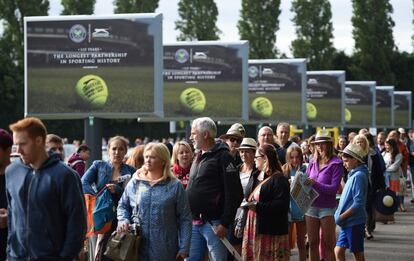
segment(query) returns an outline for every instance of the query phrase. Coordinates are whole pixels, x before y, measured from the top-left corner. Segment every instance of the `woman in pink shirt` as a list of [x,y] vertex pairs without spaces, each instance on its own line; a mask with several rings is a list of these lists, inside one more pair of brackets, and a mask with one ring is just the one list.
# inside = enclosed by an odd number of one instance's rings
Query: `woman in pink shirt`
[[315,153],[306,171],[309,176],[309,184],[319,193],[319,197],[315,200],[305,215],[310,251],[310,261],[319,261],[319,245],[320,237],[319,230],[322,229],[323,239],[323,244],[327,261],[335,260],[334,250],[336,238],[335,237],[335,224],[334,215],[336,207],[336,193],[339,187],[343,173],[342,161],[338,157],[334,155],[334,151],[333,142],[329,131],[323,129],[318,132],[313,143],[315,146]]

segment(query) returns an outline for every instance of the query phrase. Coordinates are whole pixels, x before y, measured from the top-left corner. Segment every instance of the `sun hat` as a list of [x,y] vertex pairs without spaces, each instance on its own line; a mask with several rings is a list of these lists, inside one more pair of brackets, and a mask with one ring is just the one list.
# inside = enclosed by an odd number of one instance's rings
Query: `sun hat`
[[398,128],[398,132],[402,134],[405,134],[406,133],[404,128]]
[[384,215],[390,215],[397,211],[398,210],[398,206],[399,204],[397,198],[396,193],[388,189],[384,190],[381,190],[376,193],[375,198],[374,206],[378,212],[379,212]]
[[318,143],[329,142],[333,142],[332,139],[331,135],[329,131],[325,129],[322,129],[318,131],[315,137],[315,140],[311,142],[314,143]]
[[231,129],[235,129],[239,130],[239,131],[244,138],[245,136],[245,129],[243,125],[239,123],[235,123],[229,128]]
[[353,144],[351,143],[347,145],[343,150],[339,151],[341,153],[346,154],[356,159],[362,163],[365,163],[364,159],[365,153],[359,145]]
[[241,143],[239,149],[238,147],[239,151],[241,149],[249,149],[256,150],[257,148],[257,142],[252,138],[243,138],[242,142]]
[[219,138],[222,139],[236,138],[242,140],[244,136],[241,132],[239,127],[238,126],[234,127],[233,126],[229,128],[226,134],[221,135]]

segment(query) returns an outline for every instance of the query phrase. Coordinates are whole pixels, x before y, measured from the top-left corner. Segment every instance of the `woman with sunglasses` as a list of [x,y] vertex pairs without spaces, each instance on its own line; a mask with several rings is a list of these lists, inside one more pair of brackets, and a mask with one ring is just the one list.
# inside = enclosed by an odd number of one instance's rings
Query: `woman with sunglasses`
[[290,254],[288,231],[288,222],[289,200],[290,196],[288,179],[283,175],[282,170],[275,147],[269,144],[264,144],[256,151],[255,158],[255,164],[260,173],[257,179],[261,182],[249,193],[248,202],[248,210],[246,225],[244,231],[242,250],[242,256],[243,260],[289,260]]
[[221,135],[219,138],[225,142],[229,148],[229,153],[233,156],[236,166],[242,164],[242,161],[239,154],[238,150],[242,141],[244,137],[244,134],[239,126],[232,125],[232,127],[228,130],[226,134]]

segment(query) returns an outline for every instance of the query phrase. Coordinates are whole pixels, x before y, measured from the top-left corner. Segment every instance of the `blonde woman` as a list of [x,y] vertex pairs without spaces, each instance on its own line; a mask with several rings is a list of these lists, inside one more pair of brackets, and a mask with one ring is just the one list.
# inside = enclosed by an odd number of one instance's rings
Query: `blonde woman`
[[139,254],[139,260],[172,260],[188,258],[190,246],[192,219],[188,202],[183,187],[179,181],[171,171],[170,162],[170,156],[168,148],[163,143],[150,143],[146,145],[144,152],[144,168],[142,168],[135,173],[133,178],[126,187],[118,206],[118,231],[125,231],[132,224],[139,224],[141,228],[142,238]]
[[178,141],[180,142],[176,142],[173,148],[171,160],[172,169],[171,169],[173,173],[180,181],[183,185],[185,190],[187,186],[189,179],[189,174],[192,162],[193,154],[191,147],[186,141]]

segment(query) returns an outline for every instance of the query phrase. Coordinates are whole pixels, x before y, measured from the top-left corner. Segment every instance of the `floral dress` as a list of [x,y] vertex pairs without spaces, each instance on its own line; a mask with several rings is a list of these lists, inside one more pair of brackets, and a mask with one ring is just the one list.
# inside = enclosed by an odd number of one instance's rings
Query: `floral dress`
[[[247,219],[246,224],[244,231],[243,239],[242,256],[243,260],[253,261],[288,260],[290,259],[290,254],[289,239],[288,235],[271,235],[259,234],[256,232],[257,228],[256,224],[257,220],[257,214],[255,211],[249,210],[247,215]],[[258,203],[260,199],[260,187],[255,192],[253,197]]]

